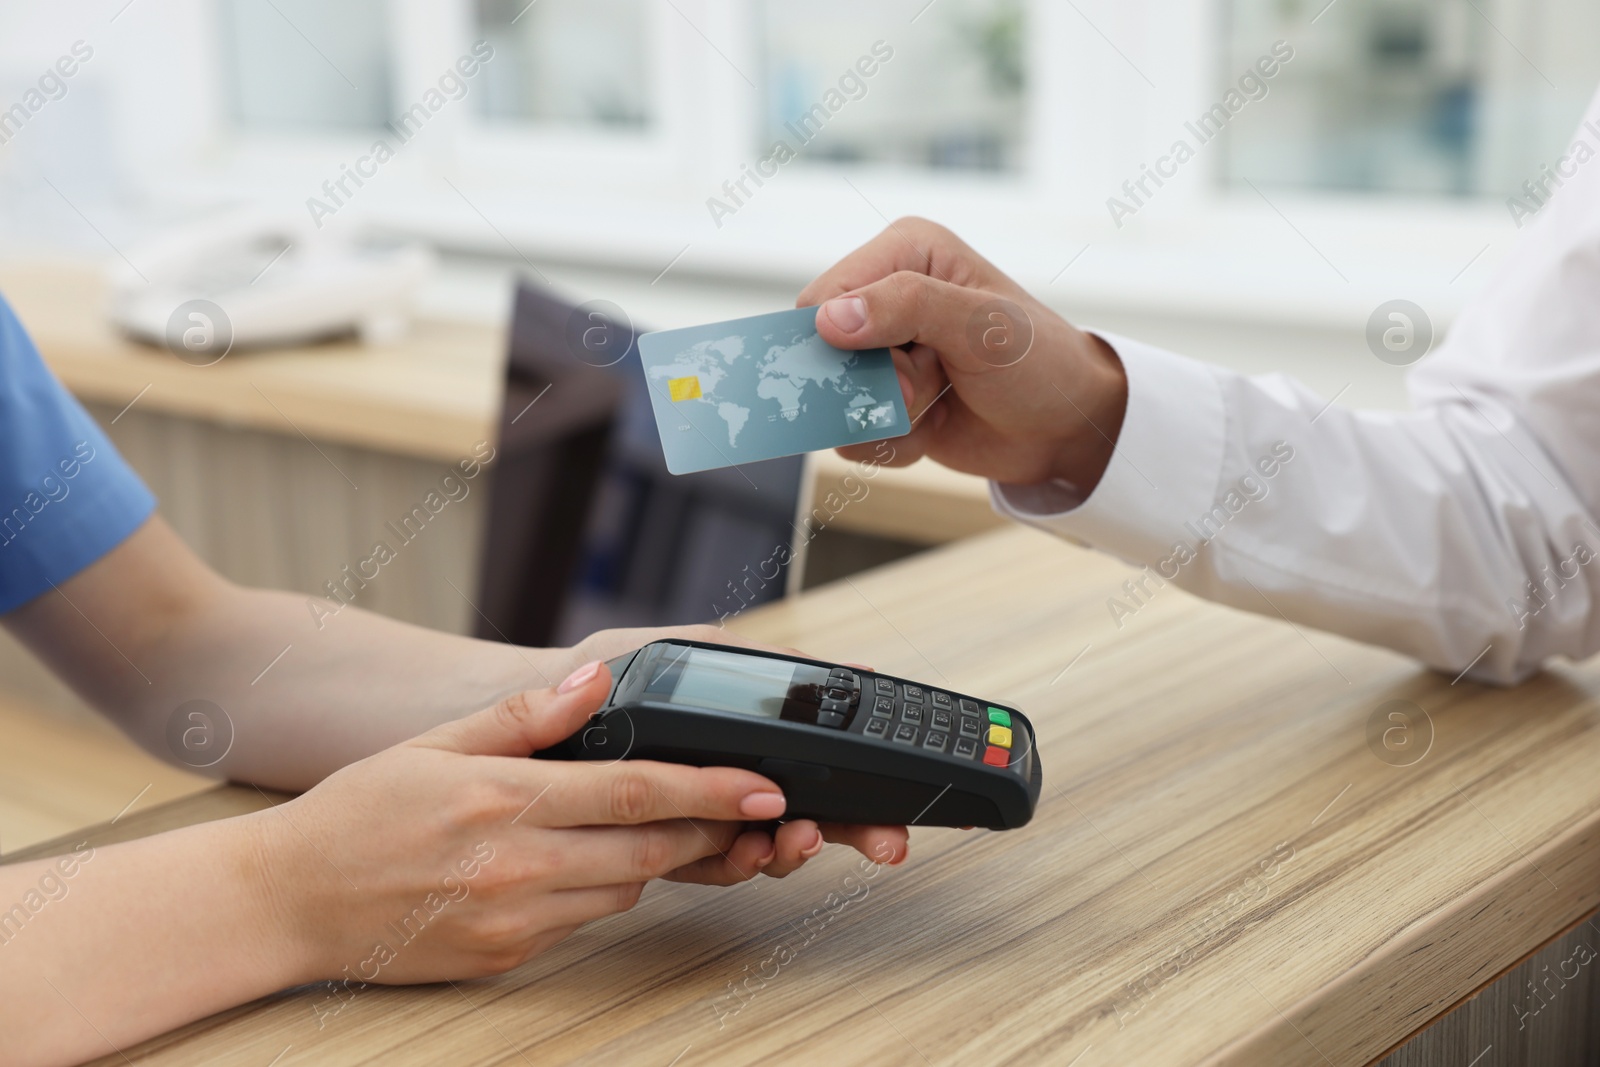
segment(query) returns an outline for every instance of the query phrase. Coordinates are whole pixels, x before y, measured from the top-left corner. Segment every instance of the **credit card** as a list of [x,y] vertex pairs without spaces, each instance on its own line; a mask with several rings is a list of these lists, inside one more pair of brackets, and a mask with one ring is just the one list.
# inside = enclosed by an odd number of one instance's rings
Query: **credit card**
[[847,351],[830,346],[816,332],[814,306],[686,328],[645,333],[638,338],[638,346],[669,472],[684,474],[899,436],[910,431],[910,422],[888,348]]

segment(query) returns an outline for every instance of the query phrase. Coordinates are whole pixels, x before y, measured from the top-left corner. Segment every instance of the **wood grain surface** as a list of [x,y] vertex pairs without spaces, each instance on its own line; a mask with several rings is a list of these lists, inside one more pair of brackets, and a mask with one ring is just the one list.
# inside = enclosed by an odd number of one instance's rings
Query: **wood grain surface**
[[927,460],[899,468],[880,466],[869,478],[864,476],[862,464],[847,461],[830,451],[807,456],[810,495],[801,509],[802,515],[818,509],[813,515],[813,525],[925,545],[937,545],[998,528],[1008,522],[991,507],[987,480],[961,473]]
[[136,402],[139,408],[406,455],[454,462],[494,435],[502,401],[505,348],[503,331],[479,325],[418,320],[404,341],[371,346],[345,341],[296,348],[233,352],[214,365],[195,368],[164,350],[127,340],[114,331],[105,317],[106,288],[98,270],[78,263],[0,265],[0,286],[57,377],[81,400],[106,404],[118,412]]
[[28,704],[0,694],[0,834],[0,852],[8,859],[11,853],[113,818],[122,820],[175,799],[212,788],[216,784],[188,770],[163,763],[141,749],[104,719],[79,723],[47,714]]
[[[594,924],[523,968],[495,980],[336,994],[326,985],[288,992],[123,1052],[137,1064],[648,1064],[687,1067],[764,1062],[838,1064],[1364,1064],[1384,1055],[1600,904],[1600,680],[1590,668],[1559,668],[1512,691],[1494,691],[1424,671],[1402,658],[1267,618],[1207,605],[1168,586],[1116,626],[1105,605],[1130,572],[1119,564],[1027,530],[1004,530],[814,591],[736,620],[740,632],[1020,705],[1037,724],[1046,784],[1035,821],[1017,832],[916,829],[909,862],[865,878],[852,854],[832,848],[794,877],[724,889],[654,886],[634,912]],[[155,829],[259,796],[231,789],[122,821],[118,830]],[[1409,702],[1411,727],[1389,715]]]
[[1385,1058],[1376,1067],[1591,1067],[1600,1062],[1600,979],[1593,964],[1600,939],[1600,916],[1597,912],[1577,924]]

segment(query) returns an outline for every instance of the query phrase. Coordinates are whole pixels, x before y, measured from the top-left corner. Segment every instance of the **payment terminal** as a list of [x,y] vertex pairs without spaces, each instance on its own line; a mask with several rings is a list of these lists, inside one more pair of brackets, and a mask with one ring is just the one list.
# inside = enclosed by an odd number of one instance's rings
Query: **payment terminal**
[[789,801],[785,817],[853,823],[1016,828],[1030,821],[1041,789],[1041,768],[1031,723],[1015,708],[906,679],[776,653],[691,641],[658,641],[609,662],[614,684],[608,701],[583,729],[537,757],[597,761],[648,759],[702,766],[732,766],[756,771],[779,784]]

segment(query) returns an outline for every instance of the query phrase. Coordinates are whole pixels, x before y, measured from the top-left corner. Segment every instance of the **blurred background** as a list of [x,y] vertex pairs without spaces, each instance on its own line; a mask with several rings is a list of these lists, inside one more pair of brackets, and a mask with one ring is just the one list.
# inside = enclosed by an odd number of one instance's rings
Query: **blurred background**
[[[7,256],[66,253],[101,256],[205,211],[243,202],[296,212],[380,139],[399,142],[393,124],[479,41],[494,55],[324,226],[417,237],[478,273],[445,271],[425,295],[427,309],[503,318],[510,290],[482,279],[537,263],[576,296],[605,295],[658,326],[784,303],[804,280],[897,215],[921,212],[948,223],[1018,277],[1085,321],[1145,328],[1208,355],[1256,360],[1255,327],[1348,328],[1384,298],[1409,296],[1446,322],[1516,232],[1505,199],[1563,153],[1600,75],[1600,9],[1577,0],[967,0],[887,0],[869,9],[835,0],[800,6],[760,0],[357,0],[334,6],[302,0],[109,0],[62,6],[24,0],[0,10],[0,101],[13,102],[77,40],[94,49],[67,89],[0,149],[0,227]],[[1226,129],[1118,228],[1106,203],[1185,132],[1279,41],[1294,54]],[[894,56],[803,145],[785,127],[822,99],[877,41]],[[739,205],[721,190],[786,138],[797,157]],[[1324,363],[1326,339],[1295,345],[1272,333],[1270,359]],[[1351,400],[1383,402],[1380,383],[1357,383]],[[1344,382],[1304,367],[1318,384]]]
[[[921,467],[880,477],[858,498],[847,465],[828,455],[676,480],[664,473],[629,341],[636,332],[786,308],[805,281],[902,214],[939,219],[1075,322],[1131,334],[1249,372],[1290,372],[1344,405],[1402,406],[1404,368],[1376,359],[1363,334],[1376,307],[1412,300],[1441,335],[1517,237],[1517,202],[1565,156],[1600,77],[1600,6],[1579,0],[892,0],[871,4],[761,0],[257,0],[12,0],[0,9],[0,280],[56,372],[84,399],[161,497],[164,513],[230,577],[353,602],[429,625],[524,643],[568,642],[598,626],[707,620],[992,526],[982,484]],[[498,449],[489,474],[368,583],[347,586],[346,572],[479,441]],[[189,358],[162,334],[167,308],[211,299],[261,336],[212,361]],[[5,646],[0,669],[16,699],[73,716],[74,699]],[[593,321],[610,331],[599,349],[573,341]],[[775,574],[763,564],[782,543],[799,559]],[[371,292],[355,292],[360,262],[380,264]],[[300,322],[319,297],[326,316]]]

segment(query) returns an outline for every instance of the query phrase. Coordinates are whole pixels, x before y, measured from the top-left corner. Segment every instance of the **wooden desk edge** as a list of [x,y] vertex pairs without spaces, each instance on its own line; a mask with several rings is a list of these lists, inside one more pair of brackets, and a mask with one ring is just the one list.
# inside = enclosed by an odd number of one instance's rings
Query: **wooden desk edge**
[[[419,411],[404,415],[393,408],[387,414],[361,419],[344,419],[300,412],[293,423],[288,422],[282,412],[265,401],[255,405],[248,401],[189,403],[169,399],[141,405],[145,410],[227,427],[239,427],[298,439],[302,431],[309,440],[419,459],[451,463],[470,456],[479,442],[496,440],[499,431],[494,419],[459,418]],[[52,359],[51,366],[69,390],[82,402],[120,408],[126,400],[101,382],[89,386],[84,379]]]
[[[992,511],[986,481],[939,467],[927,459],[905,468],[880,468],[869,476],[864,469],[830,452],[814,454],[808,472],[808,495],[802,499],[802,513],[813,513],[819,508],[826,520],[813,525],[921,544],[940,544],[1009,525],[1008,520]],[[862,495],[848,478],[867,485]],[[829,503],[830,491],[839,498]]]
[[[158,348],[130,341],[98,317],[87,328],[80,316],[103,316],[107,285],[97,265],[75,260],[29,262],[0,259],[0,287],[38,346],[47,365],[80,400],[121,410],[137,398],[138,409],[291,436],[304,432],[312,439],[402,455],[453,462],[468,454],[477,443],[497,436],[509,324],[418,316],[406,336],[392,343],[370,346],[348,342],[280,347],[229,354],[225,373],[196,378],[196,368],[178,362]],[[426,382],[408,390],[365,390],[360,380],[325,375],[317,364],[357,358],[372,361],[358,373],[402,374],[431,362],[443,347],[472,347],[476,357],[449,368],[454,381],[469,381],[480,391],[444,404]],[[280,356],[303,357],[286,365]],[[247,372],[239,362],[254,361]]]
[[[1246,1062],[1299,1062],[1285,1058],[1290,1049],[1306,1050],[1309,1043],[1318,1053],[1306,1062],[1320,1062],[1321,1055],[1365,1057],[1356,1061],[1374,1065],[1600,910],[1600,814],[1577,823],[1516,864],[1502,870],[1394,934],[1381,947],[1300,1001],[1288,1006],[1277,1005],[1278,1018],[1233,1041],[1202,1062],[1207,1066]],[[1422,1010],[1426,1020],[1375,1053],[1356,1048],[1360,1034],[1346,1034],[1352,1014],[1339,1012],[1340,1003],[1349,999],[1383,1004],[1383,1014],[1400,1026]],[[1487,972],[1490,976],[1435,1003],[1409,1004],[1393,994],[1396,989],[1426,989],[1428,976],[1442,974],[1461,940],[1467,938],[1480,965],[1467,973]],[[1529,906],[1540,902],[1538,889],[1547,885],[1571,903],[1563,905],[1560,898],[1548,901],[1551,907]],[[1492,936],[1483,936],[1486,915],[1497,919]],[[1561,913],[1552,924],[1536,921],[1553,908]],[[1565,889],[1551,881],[1548,870],[1564,875]],[[1361,1017],[1369,1024],[1379,1021],[1374,1012]],[[1382,988],[1377,994],[1363,991],[1375,983]],[[1330,1021],[1320,1017],[1331,1010],[1339,1015]]]
[[214,788],[155,806],[132,815],[97,824],[0,856],[0,865],[17,863],[65,854],[85,843],[98,847],[144,838],[170,830],[264,810],[291,799],[291,795],[247,786],[220,784]]
[[[140,410],[295,437],[304,432],[311,439],[420,458],[453,461],[469,454],[476,443],[498,436],[498,409],[479,416],[433,410],[414,404],[325,396],[316,383],[293,382],[293,374],[271,364],[272,352],[242,354],[240,360],[260,356],[262,373],[252,383],[254,390],[198,391],[173,368],[148,365],[141,356],[121,364],[63,349],[46,336],[39,341],[46,364],[80,401],[122,408],[138,397]],[[141,396],[141,391],[152,384],[164,386]]]

